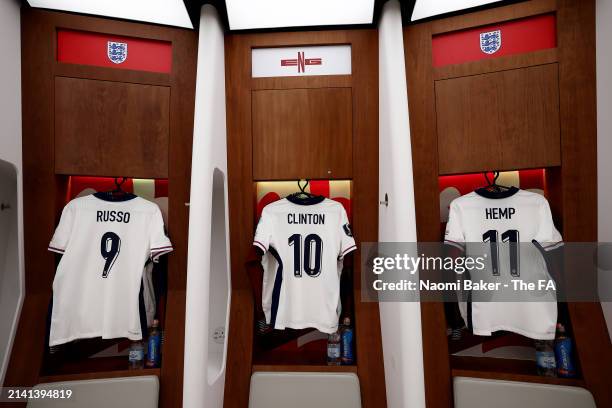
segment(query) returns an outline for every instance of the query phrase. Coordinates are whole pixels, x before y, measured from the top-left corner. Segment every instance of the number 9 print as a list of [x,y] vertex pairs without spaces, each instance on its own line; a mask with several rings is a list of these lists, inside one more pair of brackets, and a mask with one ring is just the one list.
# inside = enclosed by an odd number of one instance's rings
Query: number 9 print
[[102,278],[107,278],[118,256],[120,251],[121,241],[120,237],[114,232],[106,232],[101,239],[101,255],[105,261],[105,262],[102,274]]

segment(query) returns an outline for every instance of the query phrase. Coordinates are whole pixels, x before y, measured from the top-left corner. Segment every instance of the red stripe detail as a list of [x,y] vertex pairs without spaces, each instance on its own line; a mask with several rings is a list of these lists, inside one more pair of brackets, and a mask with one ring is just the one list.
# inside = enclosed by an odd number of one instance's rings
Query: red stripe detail
[[297,64],[297,60],[295,59],[284,59],[286,60],[281,60],[281,66],[296,66]]
[[254,240],[253,245],[257,246],[265,252],[267,251],[266,247],[261,243],[257,241],[255,241]]
[[[556,19],[554,14],[546,14],[502,23],[437,35],[432,38],[432,58],[433,66],[436,67],[516,54],[526,53],[556,47]],[[487,32],[501,29],[501,48],[493,54],[486,54],[480,48],[480,33]]]
[[446,239],[445,239],[444,243],[447,244],[457,247],[458,247],[463,250],[465,248],[465,244],[464,244],[454,241]]
[[165,246],[163,247],[152,248],[151,250],[152,252],[155,251],[167,249],[171,249],[174,247],[170,246]]
[[310,59],[306,59],[305,64],[308,65],[322,65],[322,59],[320,58],[312,58]]
[[[124,69],[165,73],[170,73],[172,66],[172,47],[171,42],[118,36],[114,35],[68,30],[59,30],[57,34],[57,61],[64,63],[79,64]],[[127,43],[127,57],[125,61],[119,64],[113,63],[107,55],[107,46],[109,41]]]
[[168,253],[173,251],[175,249],[171,248],[168,248],[168,249],[153,251],[151,252],[152,256],[159,256],[157,255]]
[[341,255],[343,256],[349,252],[350,252],[355,249],[356,249],[356,245],[354,245],[348,248],[344,251],[343,251]]
[[171,247],[168,248],[159,250],[151,251],[152,256],[156,256],[162,254],[168,253],[173,251],[174,249]]
[[304,52],[298,52],[298,72],[304,72],[305,70],[305,59]]

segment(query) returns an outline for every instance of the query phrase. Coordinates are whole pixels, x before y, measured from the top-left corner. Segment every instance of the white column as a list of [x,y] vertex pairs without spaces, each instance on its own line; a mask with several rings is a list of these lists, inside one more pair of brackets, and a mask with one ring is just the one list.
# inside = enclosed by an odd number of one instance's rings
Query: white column
[[[612,24],[612,2],[608,0],[596,0],[596,55],[597,107],[597,120],[598,206],[598,242],[612,242],[612,218],[610,214],[612,207],[612,162],[610,158],[612,151],[612,117],[610,113],[612,109]],[[612,277],[609,271],[600,271],[600,295],[612,293]],[[612,338],[612,302],[602,302],[602,307],[607,323],[609,336]]]
[[196,408],[222,408],[225,376],[226,339],[219,335],[220,329],[227,332],[227,326],[231,286],[230,281],[227,200],[227,168],[224,47],[224,32],[216,9],[210,5],[204,5],[201,10],[197,73],[191,183],[186,301],[183,407]]
[[9,204],[11,208],[0,212],[0,248],[0,384],[3,383],[10,356],[25,292],[23,241],[23,192],[21,106],[21,73],[20,2],[16,0],[0,1],[0,48],[6,57],[0,67],[0,203]]
[[[379,242],[416,242],[416,226],[407,89],[400,4],[397,0],[391,0],[384,5],[379,29],[379,189],[381,202],[387,193],[389,197],[389,207],[379,206]],[[420,304],[415,302],[380,302],[380,312],[388,407],[392,408],[425,407],[421,325]]]

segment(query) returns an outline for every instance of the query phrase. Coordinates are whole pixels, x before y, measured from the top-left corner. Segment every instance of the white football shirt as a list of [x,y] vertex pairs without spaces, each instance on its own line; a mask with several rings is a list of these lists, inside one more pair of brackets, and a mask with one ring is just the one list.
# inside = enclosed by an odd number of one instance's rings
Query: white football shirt
[[137,196],[123,201],[105,201],[103,193],[73,199],[64,207],[59,224],[49,245],[49,250],[63,254],[53,282],[53,304],[49,345],[54,346],[82,338],[102,337],[106,339],[125,337],[135,341],[142,338],[140,322],[138,298],[145,263],[148,258],[155,260],[161,255],[172,251],[172,246],[164,231],[162,215],[157,205]]
[[261,261],[264,268],[262,303],[267,322],[275,329],[293,328],[297,329],[313,327],[327,334],[337,331],[340,308],[340,277],[342,270],[342,258],[356,247],[345,210],[340,203],[323,197],[314,197],[310,200],[298,201],[289,197],[270,204],[264,208],[256,230],[254,244],[266,253]]
[[[501,282],[500,290],[471,298],[471,321],[474,335],[489,335],[498,330],[510,331],[535,339],[554,339],[557,318],[556,297],[549,292],[545,297],[540,291],[529,301],[505,301],[515,294],[511,281],[519,279],[528,282],[546,281],[551,280],[544,257],[533,241],[537,242],[544,251],[551,251],[563,245],[561,235],[555,227],[548,202],[542,195],[513,187],[497,196],[487,192],[473,192],[452,201],[445,233],[445,242],[465,251],[467,255],[480,256],[487,254],[486,267],[483,271],[470,270],[471,281]],[[460,310],[464,320],[468,322],[468,308],[466,302],[460,302]],[[531,295],[526,291],[516,298],[527,299]],[[504,284],[511,285],[505,289]]]

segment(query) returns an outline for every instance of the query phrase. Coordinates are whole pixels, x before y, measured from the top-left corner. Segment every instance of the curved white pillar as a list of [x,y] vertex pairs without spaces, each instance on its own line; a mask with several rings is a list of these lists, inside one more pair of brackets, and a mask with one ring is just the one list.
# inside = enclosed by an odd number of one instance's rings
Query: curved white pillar
[[229,318],[230,292],[229,245],[227,195],[227,166],[225,92],[224,37],[223,28],[216,10],[212,5],[204,5],[201,10],[196,91],[190,205],[187,275],[184,368],[183,407],[212,408],[222,407],[223,401],[227,341],[225,337]]
[[[390,198],[388,207],[383,206],[379,207],[379,242],[416,242],[416,228],[407,88],[400,3],[396,0],[391,0],[384,5],[379,26],[379,187],[380,201],[384,201],[385,193]],[[380,313],[388,408],[425,407],[420,304],[415,302],[380,302]]]

